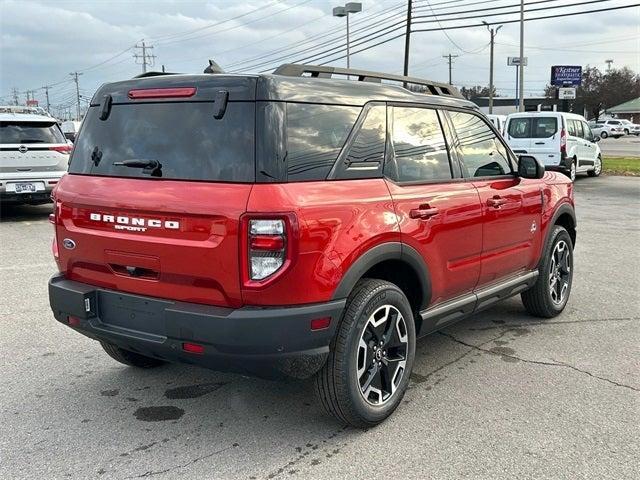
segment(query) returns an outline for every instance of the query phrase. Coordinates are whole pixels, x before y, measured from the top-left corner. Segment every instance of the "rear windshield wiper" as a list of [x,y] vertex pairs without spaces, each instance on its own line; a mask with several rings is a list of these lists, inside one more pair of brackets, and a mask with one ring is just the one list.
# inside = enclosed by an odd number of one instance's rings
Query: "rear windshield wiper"
[[122,166],[132,168],[142,168],[144,173],[148,173],[153,176],[162,177],[162,167],[161,163],[156,160],[148,159],[130,159],[119,162],[114,162],[113,165],[116,166]]

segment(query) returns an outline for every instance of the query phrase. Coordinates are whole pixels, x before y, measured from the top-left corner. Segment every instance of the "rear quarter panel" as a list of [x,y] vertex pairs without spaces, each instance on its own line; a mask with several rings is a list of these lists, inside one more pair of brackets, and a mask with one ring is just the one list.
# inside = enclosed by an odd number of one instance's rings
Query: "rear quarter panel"
[[544,201],[544,205],[541,222],[541,230],[542,240],[540,243],[540,250],[538,253],[538,258],[540,257],[550,230],[554,223],[556,214],[564,206],[568,206],[573,212],[575,207],[574,200],[574,186],[570,179],[561,173],[549,171],[545,173],[543,180],[544,185],[543,189]]
[[400,242],[400,234],[398,223],[389,191],[383,179],[307,182],[280,184],[257,184],[253,187],[247,207],[248,214],[293,212],[297,217],[299,232],[298,252],[291,266],[272,283],[256,288],[243,288],[243,298],[244,304],[270,306],[312,303],[330,300],[344,274],[361,255],[377,245],[388,242]]

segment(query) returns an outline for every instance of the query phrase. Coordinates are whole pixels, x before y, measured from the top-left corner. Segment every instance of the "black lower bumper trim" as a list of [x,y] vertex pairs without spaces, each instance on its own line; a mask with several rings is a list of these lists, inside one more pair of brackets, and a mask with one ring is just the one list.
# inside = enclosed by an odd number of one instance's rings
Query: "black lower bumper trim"
[[[69,316],[74,317],[73,328],[88,337],[148,356],[169,361],[197,364],[214,370],[233,371],[263,376],[283,375],[299,378],[309,377],[322,368],[329,351],[329,345],[347,300],[334,300],[326,303],[274,308],[246,307],[234,309],[166,300],[114,291],[70,280],[58,274],[49,280],[49,300],[55,319],[69,326]],[[331,317],[330,327],[315,331],[310,330],[311,319]],[[184,342],[196,343],[204,346],[204,354],[187,353],[183,349]]]

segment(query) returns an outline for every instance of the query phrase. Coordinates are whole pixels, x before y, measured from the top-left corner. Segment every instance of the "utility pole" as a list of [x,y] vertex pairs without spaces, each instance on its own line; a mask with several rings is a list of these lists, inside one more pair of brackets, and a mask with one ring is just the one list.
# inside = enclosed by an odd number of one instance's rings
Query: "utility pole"
[[448,59],[449,77],[449,84],[453,86],[452,79],[452,64],[453,58],[457,58],[459,56],[457,55],[447,54],[449,55],[443,55],[443,58]]
[[46,102],[47,107],[46,108],[47,112],[51,113],[50,110],[50,106],[49,89],[52,87],[48,86],[45,86],[41,88],[45,90]]
[[80,102],[79,83],[78,78],[79,75],[82,75],[82,73],[74,72],[69,74],[74,77],[74,79],[76,86],[76,90],[77,112],[77,121],[81,121],[80,120],[81,115]]
[[136,60],[141,58],[142,73],[147,73],[147,66],[152,66],[155,60],[156,56],[146,52],[149,50],[151,50],[155,47],[151,46],[147,46],[144,40],[142,40],[140,45],[136,44],[134,48],[141,50],[141,54],[136,53],[133,55]]
[[405,39],[404,62],[404,67],[403,72],[404,76],[408,76],[409,68],[410,44],[410,40],[412,17],[412,0],[407,0],[407,13],[406,28]]
[[613,59],[608,59],[604,61],[607,65],[607,73],[610,73],[611,69],[611,65],[615,62],[614,61]]
[[519,72],[519,90],[520,94],[519,103],[519,111],[523,113],[525,109],[524,106],[524,0],[521,0],[520,13],[520,65],[518,66]]
[[502,27],[502,24],[495,29],[490,27],[490,26],[487,22],[483,21],[486,27],[489,32],[491,37],[490,42],[490,61],[489,84],[489,104],[488,106],[489,110],[489,114],[493,114],[493,100],[494,96],[493,91],[494,90],[493,83],[493,76],[494,54],[494,42],[495,36]]
[[12,87],[12,94],[14,105],[19,105],[19,93],[18,89],[14,87],[13,89]]

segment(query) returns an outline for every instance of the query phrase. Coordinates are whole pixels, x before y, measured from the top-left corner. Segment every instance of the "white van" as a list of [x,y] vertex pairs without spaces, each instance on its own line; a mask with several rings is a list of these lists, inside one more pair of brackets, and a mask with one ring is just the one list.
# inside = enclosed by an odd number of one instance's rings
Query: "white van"
[[535,157],[544,164],[547,170],[561,171],[574,180],[577,173],[586,173],[590,176],[599,176],[602,169],[601,151],[597,143],[601,138],[594,136],[584,117],[576,114],[560,112],[525,112],[510,114],[507,118],[507,122],[504,134],[505,139],[516,154],[527,154]]
[[506,115],[488,114],[487,113],[487,117],[501,134],[504,135],[505,131],[504,130],[505,124],[507,117]]

